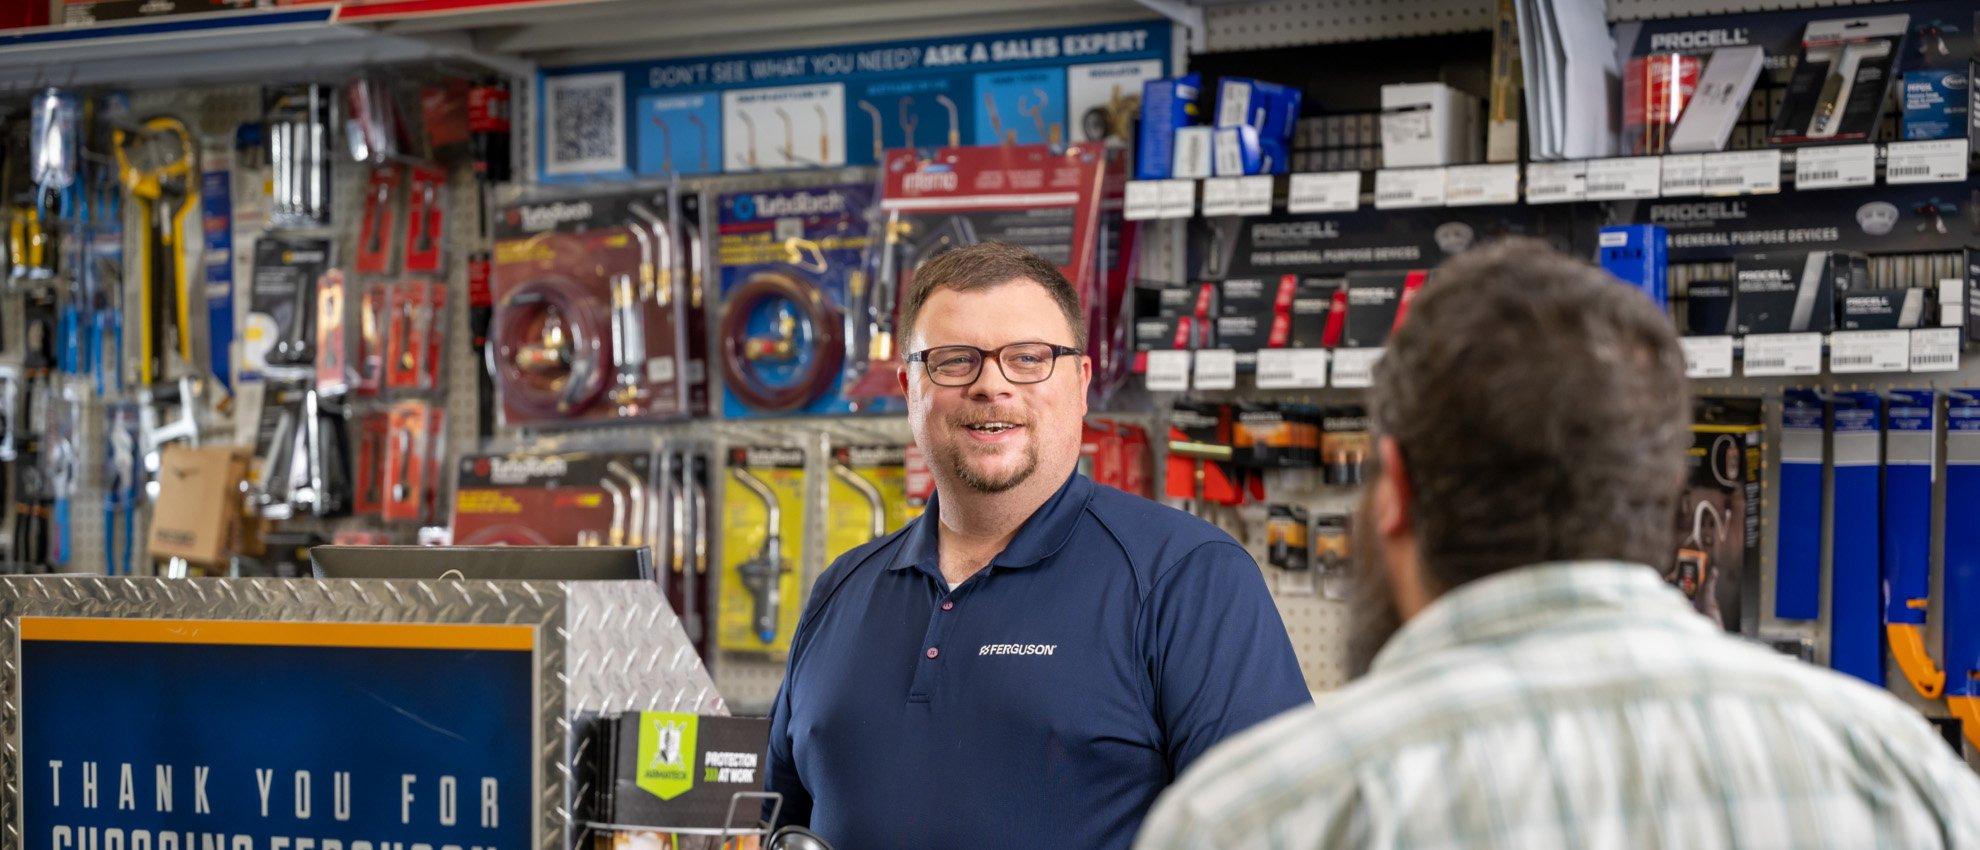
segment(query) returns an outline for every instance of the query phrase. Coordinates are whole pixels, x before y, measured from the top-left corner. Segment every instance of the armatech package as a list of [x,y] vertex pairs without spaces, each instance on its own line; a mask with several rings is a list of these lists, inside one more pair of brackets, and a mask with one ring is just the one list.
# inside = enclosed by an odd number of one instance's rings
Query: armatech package
[[1665,579],[1677,587],[1699,612],[1729,632],[1756,633],[1759,617],[1760,529],[1764,447],[1762,408],[1758,399],[1702,398],[1695,404],[1687,484],[1680,497],[1675,523],[1677,547],[1671,562],[1665,565]]
[[824,561],[829,564],[847,551],[899,528],[921,511],[909,507],[905,495],[905,447],[896,445],[842,445],[833,447],[829,467],[831,479],[828,495],[828,523]]
[[1893,73],[1904,51],[1909,15],[1896,14],[1809,22],[1802,38],[1802,52],[1769,135],[1769,143],[1777,145],[1816,141],[1827,142],[1859,141],[1871,138],[1884,116],[1893,84]]
[[601,822],[619,825],[651,827],[657,831],[729,829],[735,794],[759,792],[764,785],[770,728],[769,719],[662,712],[636,712],[598,720],[595,817]]
[[686,255],[673,214],[673,192],[665,188],[558,198],[508,206],[499,213],[492,276],[493,309],[488,356],[500,397],[503,420],[512,426],[679,418],[687,415],[687,298],[680,267]]
[[1850,288],[1852,263],[1847,255],[1828,251],[1778,251],[1740,256],[1735,263],[1736,318],[1735,330],[1739,335],[1833,331],[1835,295]]
[[807,504],[806,452],[796,446],[751,446],[730,448],[723,489],[722,569],[716,643],[722,650],[780,655],[788,650],[804,601],[802,585]]
[[716,256],[720,269],[721,304],[715,332],[723,389],[723,412],[729,417],[898,411],[896,399],[854,400],[845,394],[847,350],[858,333],[854,325],[868,320],[852,305],[870,293],[863,264],[868,243],[867,215],[873,193],[869,183],[774,191],[741,192],[721,196],[717,202]]

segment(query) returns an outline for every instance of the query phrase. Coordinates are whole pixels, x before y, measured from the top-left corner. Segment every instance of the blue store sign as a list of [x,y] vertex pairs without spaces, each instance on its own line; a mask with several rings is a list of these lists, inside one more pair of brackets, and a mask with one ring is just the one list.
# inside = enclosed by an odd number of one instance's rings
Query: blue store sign
[[1169,23],[1155,21],[805,50],[549,69],[538,76],[538,171],[545,181],[736,172],[877,164],[887,148],[1096,141],[1108,132],[1108,117],[1140,94],[1142,81],[1166,75],[1171,48]]
[[30,850],[528,850],[536,846],[534,630],[526,626],[258,622],[25,617],[21,618],[21,828]]

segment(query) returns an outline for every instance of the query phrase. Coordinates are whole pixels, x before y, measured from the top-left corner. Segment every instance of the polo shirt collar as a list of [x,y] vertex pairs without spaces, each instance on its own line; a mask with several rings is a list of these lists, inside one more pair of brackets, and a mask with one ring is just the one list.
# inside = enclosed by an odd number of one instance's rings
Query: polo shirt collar
[[[1084,475],[1074,472],[1059,489],[1028,518],[1002,552],[992,559],[989,566],[1009,569],[1033,566],[1056,554],[1068,541],[1093,494],[1094,484]],[[939,494],[931,497],[923,514],[912,522],[905,533],[899,554],[888,569],[893,570],[915,568],[925,573],[940,575],[939,544]]]

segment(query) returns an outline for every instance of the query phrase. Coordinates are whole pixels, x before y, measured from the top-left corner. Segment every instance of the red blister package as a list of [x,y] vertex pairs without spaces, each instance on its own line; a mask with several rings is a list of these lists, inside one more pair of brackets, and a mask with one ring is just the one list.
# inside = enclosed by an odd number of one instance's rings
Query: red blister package
[[441,337],[440,318],[445,299],[445,287],[433,281],[413,279],[398,282],[390,287],[386,310],[385,386],[392,389],[433,389],[437,384]]
[[348,389],[350,382],[345,320],[346,312],[346,283],[343,271],[331,268],[317,281],[315,370],[318,393],[327,396],[341,395]]
[[360,274],[384,274],[390,266],[400,172],[400,167],[392,163],[373,167],[366,185],[355,269]]
[[372,283],[364,286],[358,305],[356,350],[352,353],[352,363],[356,366],[353,387],[360,395],[375,395],[383,385],[386,343],[385,334],[387,304],[390,288],[386,283]]
[[436,167],[423,166],[412,169],[407,197],[407,222],[403,268],[409,272],[437,272],[441,266],[441,246],[444,236],[444,219],[446,172]]
[[371,412],[358,415],[356,425],[356,444],[353,463],[354,483],[353,512],[357,515],[382,516],[385,492],[383,478],[386,462],[389,414],[385,412]]
[[384,496],[381,515],[388,521],[425,521],[430,515],[439,430],[439,412],[425,401],[409,400],[396,403],[390,410],[386,438],[386,463],[381,483]]

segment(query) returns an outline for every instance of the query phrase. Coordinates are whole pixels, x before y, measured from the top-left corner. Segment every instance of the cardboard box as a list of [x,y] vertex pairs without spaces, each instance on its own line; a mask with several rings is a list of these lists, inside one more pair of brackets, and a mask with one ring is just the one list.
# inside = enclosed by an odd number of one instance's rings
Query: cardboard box
[[1442,166],[1476,161],[1482,138],[1476,131],[1480,124],[1480,107],[1477,99],[1442,83],[1384,85],[1381,90],[1381,143],[1384,168]]
[[236,446],[189,447],[173,445],[165,447],[160,458],[159,495],[153,502],[152,519],[147,546],[153,558],[178,557],[196,564],[213,565],[224,564],[230,553],[232,536],[241,519],[241,487],[248,474],[249,450]]

